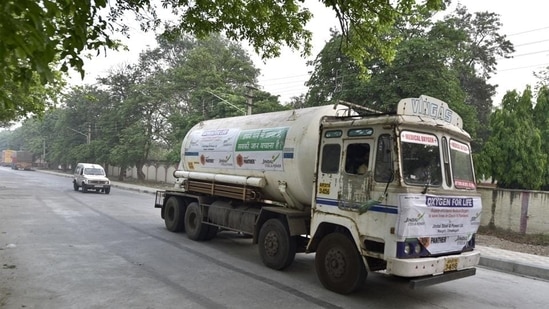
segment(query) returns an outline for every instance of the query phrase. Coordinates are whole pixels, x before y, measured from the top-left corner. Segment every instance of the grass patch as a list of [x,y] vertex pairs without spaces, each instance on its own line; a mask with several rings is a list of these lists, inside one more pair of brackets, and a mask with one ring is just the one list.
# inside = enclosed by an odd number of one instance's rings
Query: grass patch
[[530,245],[549,246],[549,234],[524,234],[517,232],[500,228],[493,228],[485,226],[480,226],[478,232],[480,234],[486,235],[493,236],[510,241],[517,243],[529,244]]

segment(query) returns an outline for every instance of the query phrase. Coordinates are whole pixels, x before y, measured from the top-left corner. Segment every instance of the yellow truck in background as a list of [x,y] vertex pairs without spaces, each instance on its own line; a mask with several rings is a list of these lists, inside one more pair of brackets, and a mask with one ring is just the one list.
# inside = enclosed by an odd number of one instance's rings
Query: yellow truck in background
[[14,155],[15,152],[16,151],[7,149],[8,150],[2,150],[2,152],[0,160],[0,165],[3,166],[11,166],[13,161],[12,158]]

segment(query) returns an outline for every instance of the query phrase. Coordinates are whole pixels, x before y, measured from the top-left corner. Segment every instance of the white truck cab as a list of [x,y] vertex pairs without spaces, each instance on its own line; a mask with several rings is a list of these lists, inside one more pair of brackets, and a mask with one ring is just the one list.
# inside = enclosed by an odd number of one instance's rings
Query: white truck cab
[[105,171],[101,165],[89,163],[78,163],[76,167],[74,172],[73,183],[73,187],[76,192],[81,186],[83,194],[90,190],[94,190],[97,192],[104,192],[105,194],[109,194],[111,185],[110,180],[106,176]]

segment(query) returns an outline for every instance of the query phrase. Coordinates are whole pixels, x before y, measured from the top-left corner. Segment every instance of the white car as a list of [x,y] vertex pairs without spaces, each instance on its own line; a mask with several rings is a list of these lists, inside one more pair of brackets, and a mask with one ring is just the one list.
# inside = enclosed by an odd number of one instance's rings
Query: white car
[[98,192],[103,192],[109,195],[111,186],[110,180],[106,176],[105,171],[101,165],[88,163],[78,163],[75,169],[74,173],[73,186],[76,192],[82,186],[82,192],[86,193],[90,190],[94,190]]

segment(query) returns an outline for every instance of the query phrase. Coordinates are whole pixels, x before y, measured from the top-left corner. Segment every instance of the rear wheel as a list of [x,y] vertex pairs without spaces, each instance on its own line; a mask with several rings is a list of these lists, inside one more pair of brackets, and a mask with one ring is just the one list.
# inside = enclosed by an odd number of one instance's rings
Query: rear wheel
[[324,237],[321,241],[317,249],[315,260],[315,265],[317,276],[326,289],[342,294],[348,294],[353,292],[362,286],[366,277],[366,270],[362,259],[353,241],[345,235],[341,233],[333,233]]
[[[164,207],[164,215],[165,225],[168,230],[172,232],[181,232],[184,228],[184,220],[185,206],[183,203],[183,201],[174,196],[168,198]],[[110,187],[109,190],[110,193]]]
[[269,219],[262,226],[259,234],[258,245],[259,252],[263,263],[268,267],[273,269],[280,270],[288,267],[293,262],[296,252],[296,238],[290,236],[288,230],[281,220],[277,219]]
[[206,240],[209,230],[211,226],[203,223],[203,216],[198,203],[194,202],[188,205],[185,213],[185,230],[189,238],[193,240],[199,241]]

